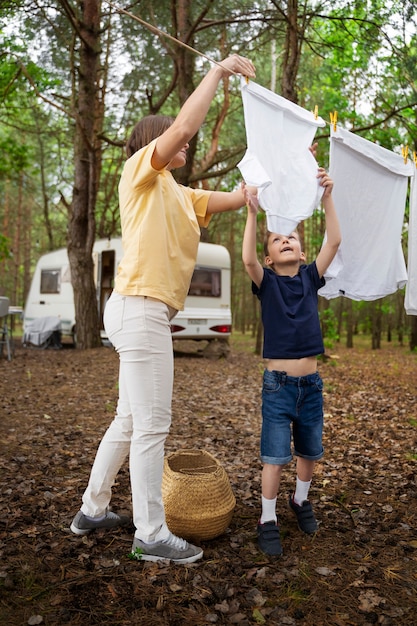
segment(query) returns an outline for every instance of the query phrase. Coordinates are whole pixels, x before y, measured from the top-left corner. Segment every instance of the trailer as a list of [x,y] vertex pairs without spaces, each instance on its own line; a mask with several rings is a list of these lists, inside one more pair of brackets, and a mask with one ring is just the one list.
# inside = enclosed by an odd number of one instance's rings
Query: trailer
[[[186,339],[201,340],[226,339],[230,336],[232,325],[231,304],[231,267],[229,251],[223,246],[200,242],[198,250],[197,259],[184,309],[178,313],[172,321],[171,329],[174,339]],[[24,309],[24,332],[35,319],[52,316],[60,318],[62,335],[71,337],[76,343],[76,325],[73,293],[68,255],[66,247],[40,256],[36,266]],[[106,303],[111,294],[118,266],[123,253],[121,238],[96,240],[93,249],[94,275],[100,324],[100,331],[103,342],[107,339],[103,324],[103,314]]]
[[200,242],[194,271],[183,311],[179,311],[172,321],[171,328],[173,339],[186,339],[203,340],[224,339],[230,337],[232,326],[231,301],[231,265],[230,254],[224,246]]

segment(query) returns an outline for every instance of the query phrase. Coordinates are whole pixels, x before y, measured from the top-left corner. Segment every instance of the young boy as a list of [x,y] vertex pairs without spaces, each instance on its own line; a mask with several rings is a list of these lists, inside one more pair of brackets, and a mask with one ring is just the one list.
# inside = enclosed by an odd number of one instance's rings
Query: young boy
[[333,182],[323,168],[319,168],[318,177],[324,189],[322,204],[325,211],[327,238],[314,262],[306,264],[297,231],[286,235],[268,232],[265,243],[265,268],[258,262],[256,248],[256,219],[258,204],[256,196],[245,190],[248,211],[243,243],[242,257],[246,270],[252,281],[252,289],[261,302],[264,341],[263,356],[267,361],[263,377],[262,404],[261,460],[263,464],[262,475],[262,512],[257,527],[258,543],[261,550],[269,556],[280,556],[282,551],[276,505],[283,467],[291,461],[291,428],[297,462],[296,490],[289,498],[289,507],[295,513],[300,530],[308,534],[314,533],[318,527],[308,495],[315,463],[323,454],[322,438],[323,416],[322,380],[317,370],[317,356],[324,351],[318,312],[318,291],[325,283],[323,276],[335,255],[341,241],[340,229],[332,197]]

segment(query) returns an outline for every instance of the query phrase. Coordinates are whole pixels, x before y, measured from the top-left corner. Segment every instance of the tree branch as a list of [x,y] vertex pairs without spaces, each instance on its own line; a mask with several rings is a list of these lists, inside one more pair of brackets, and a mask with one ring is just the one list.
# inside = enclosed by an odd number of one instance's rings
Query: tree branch
[[[385,122],[399,114],[400,112],[417,106],[417,102],[412,102],[400,107],[393,110],[387,115],[382,119],[374,122],[367,125],[356,128],[353,128],[349,131],[355,134],[376,128],[385,123]],[[314,138],[318,140],[320,139],[329,138],[330,133],[325,133],[318,135]]]
[[21,70],[24,75],[27,79],[34,91],[37,96],[45,102],[64,113],[68,116],[73,118],[75,117],[70,111],[65,109],[61,106],[44,95],[39,91],[36,85],[24,63],[17,58],[16,63]]

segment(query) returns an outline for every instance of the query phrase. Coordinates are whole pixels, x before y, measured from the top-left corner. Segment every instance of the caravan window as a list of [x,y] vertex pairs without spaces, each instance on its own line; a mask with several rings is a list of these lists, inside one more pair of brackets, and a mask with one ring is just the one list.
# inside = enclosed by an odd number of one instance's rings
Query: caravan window
[[61,269],[42,269],[41,272],[41,279],[40,292],[50,294],[56,293],[60,293],[60,281]]
[[221,270],[216,268],[196,267],[193,274],[188,294],[190,296],[219,297],[221,296]]

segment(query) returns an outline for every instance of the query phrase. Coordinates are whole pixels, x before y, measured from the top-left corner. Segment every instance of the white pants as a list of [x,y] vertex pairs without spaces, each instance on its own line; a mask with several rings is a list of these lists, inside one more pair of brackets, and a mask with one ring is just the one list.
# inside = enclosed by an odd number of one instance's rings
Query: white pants
[[171,408],[173,381],[173,353],[170,320],[175,312],[162,302],[141,296],[122,296],[114,291],[106,305],[104,322],[107,334],[119,355],[120,362],[119,379],[119,396],[116,415],[101,441],[92,469],[88,486],[83,496],[82,513],[92,516],[98,516],[104,513],[110,502],[112,485],[118,472],[126,457],[130,454],[130,474],[134,525],[136,529],[135,536],[146,542],[153,540],[158,533],[163,534],[167,532],[161,491],[164,457],[164,446],[171,422]]

